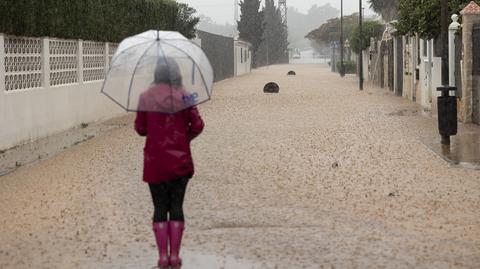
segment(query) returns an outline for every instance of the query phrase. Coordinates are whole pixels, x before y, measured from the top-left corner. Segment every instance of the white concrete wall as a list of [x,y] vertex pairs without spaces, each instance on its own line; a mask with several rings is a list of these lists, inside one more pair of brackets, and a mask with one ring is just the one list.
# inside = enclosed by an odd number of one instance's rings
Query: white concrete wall
[[100,93],[102,82],[93,82],[80,85],[65,86],[41,88],[12,93],[1,92],[0,97],[0,126],[3,126],[0,130],[0,149],[5,149],[25,142],[29,142],[73,127],[79,126],[83,123],[88,123],[110,118],[126,113],[122,110],[106,97]]
[[[83,61],[91,61],[83,56],[83,41],[67,41],[71,45],[76,43],[77,57],[73,54],[67,55],[67,51],[60,49],[58,56],[51,57],[49,47],[51,39],[41,39],[42,49],[41,53],[34,53],[17,51],[20,46],[16,45],[7,54],[2,45],[8,46],[5,41],[9,44],[18,43],[23,40],[19,37],[14,41],[0,34],[0,59],[7,57],[11,64],[0,64],[0,75],[1,79],[0,88],[0,144],[0,150],[5,149],[28,142],[87,123],[103,120],[126,113],[100,92],[103,81],[97,79],[91,82],[84,82],[83,71],[88,70],[97,71],[97,75],[101,76],[108,65],[110,53],[105,45],[104,55],[105,65],[97,61],[95,67],[84,67]],[[41,73],[41,87],[18,86],[22,81],[18,76],[13,82],[18,84],[13,87],[11,78],[14,76],[39,74]],[[64,70],[77,71],[77,82],[68,84],[62,84],[61,79],[56,82],[49,80],[55,77],[54,72],[61,75]],[[42,70],[33,70],[21,61],[31,60],[35,58],[42,61]],[[77,61],[72,69],[62,63],[50,70],[51,65],[58,61],[66,63],[68,59],[76,59]],[[102,52],[102,45],[98,43],[92,43],[97,50]],[[10,84],[6,84],[6,77],[10,77]],[[60,84],[53,87],[49,84]],[[61,44],[62,40],[54,40]],[[30,39],[34,41],[38,44],[38,40]],[[87,53],[94,54],[87,49]],[[15,65],[19,68],[11,69]],[[16,62],[13,66],[12,60]],[[21,66],[26,68],[22,70]]]

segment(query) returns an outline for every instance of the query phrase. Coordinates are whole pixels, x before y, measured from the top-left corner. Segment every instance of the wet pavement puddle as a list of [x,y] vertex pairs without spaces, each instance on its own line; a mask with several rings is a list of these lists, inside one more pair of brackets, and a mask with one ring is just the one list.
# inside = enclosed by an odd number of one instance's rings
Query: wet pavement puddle
[[480,170],[480,133],[471,133],[467,134],[462,134],[455,136],[451,137],[451,146],[440,145],[440,137],[437,142],[430,139],[423,139],[422,142],[424,144],[431,150],[436,154],[453,165],[465,168],[470,169]]
[[[189,250],[182,250],[182,254],[183,264],[180,269],[267,269],[272,267],[264,263],[254,263],[244,259],[240,259],[229,256],[222,256]],[[155,262],[156,257],[152,255],[151,259],[135,259],[127,261],[116,261],[112,264],[94,265],[97,269],[117,268],[115,269],[156,269]]]

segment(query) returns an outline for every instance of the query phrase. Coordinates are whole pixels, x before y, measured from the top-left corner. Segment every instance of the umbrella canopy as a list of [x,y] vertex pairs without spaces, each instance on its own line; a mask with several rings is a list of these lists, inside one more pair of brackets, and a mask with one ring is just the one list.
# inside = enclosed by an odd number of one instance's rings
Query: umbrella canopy
[[119,105],[128,111],[142,111],[168,113],[172,114],[210,100],[213,83],[213,71],[208,59],[200,47],[177,32],[151,30],[125,39],[121,42],[112,58],[108,72],[101,91]]

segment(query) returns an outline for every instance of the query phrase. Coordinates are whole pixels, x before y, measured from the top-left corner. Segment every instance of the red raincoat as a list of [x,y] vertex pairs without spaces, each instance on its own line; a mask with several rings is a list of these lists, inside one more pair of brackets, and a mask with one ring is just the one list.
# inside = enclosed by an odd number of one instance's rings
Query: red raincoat
[[[143,180],[148,183],[160,183],[176,179],[187,176],[190,177],[194,175],[194,166],[191,154],[190,141],[200,134],[204,128],[204,124],[200,116],[198,111],[195,106],[174,114],[166,114],[151,112],[137,112],[135,123],[135,129],[138,134],[142,136],[146,136],[146,142],[144,150],[144,165]],[[153,86],[141,95],[139,102],[139,110],[146,108],[158,107],[161,104],[167,102],[171,104],[172,100],[170,86],[163,84]],[[185,93],[183,90],[177,90],[178,94]]]

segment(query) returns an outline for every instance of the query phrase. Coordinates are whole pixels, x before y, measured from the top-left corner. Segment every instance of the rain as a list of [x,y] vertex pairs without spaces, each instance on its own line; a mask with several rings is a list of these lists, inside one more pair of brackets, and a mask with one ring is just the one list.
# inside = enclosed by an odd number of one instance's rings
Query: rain
[[0,269],[46,268],[151,269],[430,268],[478,268],[480,260],[480,71],[480,6],[478,1],[426,1],[414,6],[414,0],[243,0],[67,1],[6,0],[0,4],[0,167]]

